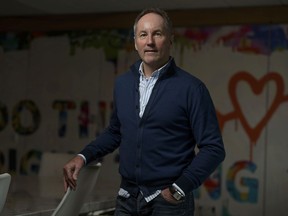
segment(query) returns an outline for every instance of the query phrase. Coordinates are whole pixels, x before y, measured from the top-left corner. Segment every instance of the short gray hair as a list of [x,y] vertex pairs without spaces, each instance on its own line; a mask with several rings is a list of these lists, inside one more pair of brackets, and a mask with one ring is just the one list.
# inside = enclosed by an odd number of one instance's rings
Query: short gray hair
[[171,35],[173,35],[173,26],[172,22],[169,17],[167,13],[163,10],[159,8],[149,8],[142,10],[138,15],[135,20],[133,28],[134,30],[134,37],[136,32],[136,27],[138,23],[139,20],[145,15],[151,13],[157,14],[161,16],[163,18],[166,29],[169,33]]

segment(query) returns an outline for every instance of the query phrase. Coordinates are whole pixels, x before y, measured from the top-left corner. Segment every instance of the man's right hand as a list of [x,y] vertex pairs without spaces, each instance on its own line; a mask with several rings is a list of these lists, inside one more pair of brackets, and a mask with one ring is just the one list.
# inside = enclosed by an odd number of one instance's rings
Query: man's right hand
[[85,163],[83,158],[81,156],[77,155],[77,156],[70,160],[63,168],[64,189],[65,191],[66,192],[69,186],[72,190],[75,190],[77,185],[77,178],[81,168],[83,167]]

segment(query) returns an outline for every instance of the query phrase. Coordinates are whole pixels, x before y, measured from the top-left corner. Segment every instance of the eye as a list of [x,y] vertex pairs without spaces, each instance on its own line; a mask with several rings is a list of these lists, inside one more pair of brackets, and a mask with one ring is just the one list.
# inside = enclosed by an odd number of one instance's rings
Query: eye
[[143,39],[144,38],[148,35],[147,34],[143,32],[144,33],[140,33],[139,35],[139,38]]
[[161,37],[162,35],[162,33],[160,32],[156,32],[155,35],[157,37]]

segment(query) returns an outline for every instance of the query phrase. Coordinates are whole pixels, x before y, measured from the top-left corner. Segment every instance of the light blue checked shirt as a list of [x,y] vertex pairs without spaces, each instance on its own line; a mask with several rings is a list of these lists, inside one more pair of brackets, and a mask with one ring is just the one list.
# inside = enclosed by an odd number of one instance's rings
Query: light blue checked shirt
[[142,62],[139,68],[140,78],[139,86],[140,100],[140,110],[139,114],[140,118],[142,117],[145,110],[145,108],[148,102],[153,89],[157,80],[158,80],[160,73],[167,64],[152,73],[151,77],[145,77],[143,70],[143,64]]

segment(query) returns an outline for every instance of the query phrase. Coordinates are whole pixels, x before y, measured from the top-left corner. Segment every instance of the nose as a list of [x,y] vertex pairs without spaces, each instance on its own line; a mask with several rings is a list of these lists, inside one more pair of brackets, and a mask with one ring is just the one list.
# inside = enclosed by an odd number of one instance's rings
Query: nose
[[154,39],[152,34],[149,34],[147,37],[147,44],[149,45],[150,44],[154,44]]

